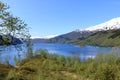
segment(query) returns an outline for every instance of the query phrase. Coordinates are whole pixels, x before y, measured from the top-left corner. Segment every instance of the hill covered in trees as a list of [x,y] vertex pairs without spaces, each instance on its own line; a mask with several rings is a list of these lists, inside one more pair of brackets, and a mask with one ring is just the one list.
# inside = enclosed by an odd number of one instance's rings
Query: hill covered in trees
[[92,45],[105,46],[118,47],[120,47],[120,29],[115,29],[113,30],[101,31],[91,35],[81,40],[78,40],[72,43],[76,43],[82,45],[88,44]]

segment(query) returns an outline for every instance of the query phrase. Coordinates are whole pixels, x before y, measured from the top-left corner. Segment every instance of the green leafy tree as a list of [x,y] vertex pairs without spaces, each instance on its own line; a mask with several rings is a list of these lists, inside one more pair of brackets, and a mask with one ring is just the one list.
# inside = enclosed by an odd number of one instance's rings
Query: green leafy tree
[[[16,37],[22,39],[20,38],[25,39],[26,39],[30,38],[29,29],[28,30],[27,25],[22,19],[21,21],[20,17],[16,17],[11,14],[8,10],[9,10],[9,7],[2,2],[0,2],[0,35],[4,36],[2,35],[7,35],[9,36],[5,39],[4,39],[6,42],[7,44],[7,41],[10,41],[6,39],[9,39],[10,36]],[[10,40],[13,41],[13,39]],[[6,43],[5,45],[7,45]]]
[[[32,45],[30,39],[29,28],[28,28],[26,23],[21,19],[19,18],[21,17],[16,17],[12,15],[9,11],[9,6],[8,6],[4,3],[0,1],[0,44],[5,45],[5,46],[13,43],[16,42],[14,38],[17,38],[23,42],[25,42],[27,47],[28,56],[31,56],[29,57],[33,56],[32,47]],[[18,57],[20,58],[19,51],[21,51],[21,45],[17,45],[17,44],[13,46],[17,49],[18,53]]]
[[99,65],[97,71],[95,75],[98,80],[100,79],[101,80],[115,80],[116,74],[116,67],[108,64],[106,63],[104,64]]
[[49,55],[47,50],[44,49],[43,51],[41,48],[40,52],[40,56],[44,58],[48,58],[48,54]]
[[71,65],[71,57],[70,56],[66,56],[65,58],[66,60],[66,64],[64,64],[68,67],[72,66]]
[[26,42],[27,51],[26,54],[26,58],[29,58],[33,57],[33,52],[32,45],[34,44],[32,44],[30,39],[29,38]]
[[60,62],[65,63],[65,58],[62,54],[61,56],[58,56],[57,60]]

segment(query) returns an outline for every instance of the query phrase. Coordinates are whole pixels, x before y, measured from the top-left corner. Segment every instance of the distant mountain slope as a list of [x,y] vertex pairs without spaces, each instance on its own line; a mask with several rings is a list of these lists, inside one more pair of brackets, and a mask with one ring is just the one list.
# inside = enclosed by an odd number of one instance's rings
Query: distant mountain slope
[[119,46],[120,48],[120,29],[117,29],[115,30],[101,31],[91,35],[92,36],[89,36],[82,40],[76,41],[74,43],[82,45],[88,44],[93,45],[103,46],[107,46],[118,47]]
[[32,41],[30,42],[35,43],[47,43],[48,41],[48,39],[36,38],[30,40]]
[[81,39],[94,33],[96,32],[94,31],[72,31],[72,32],[58,36],[54,38],[52,38],[48,40],[47,41],[47,42],[58,43],[68,43],[72,41],[80,40]]
[[9,35],[0,35],[0,45],[13,45],[22,44],[22,41],[19,39]]

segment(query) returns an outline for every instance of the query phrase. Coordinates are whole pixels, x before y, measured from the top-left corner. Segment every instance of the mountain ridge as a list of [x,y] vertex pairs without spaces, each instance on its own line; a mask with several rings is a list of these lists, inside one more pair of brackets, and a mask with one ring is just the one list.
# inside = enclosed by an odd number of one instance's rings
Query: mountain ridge
[[38,39],[34,42],[42,42],[47,43],[45,42],[52,43],[68,43],[73,41],[80,40],[97,32],[102,31],[111,30],[116,29],[120,29],[120,17],[116,17],[118,18],[114,18],[106,22],[93,26],[89,27],[85,29],[77,29],[71,32],[57,36],[53,38],[47,39]]

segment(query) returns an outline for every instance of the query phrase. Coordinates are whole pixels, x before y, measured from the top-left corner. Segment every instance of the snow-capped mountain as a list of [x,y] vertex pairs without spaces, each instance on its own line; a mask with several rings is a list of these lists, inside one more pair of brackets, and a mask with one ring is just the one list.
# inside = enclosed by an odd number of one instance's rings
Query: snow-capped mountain
[[[115,18],[108,21],[104,23],[90,27],[89,27],[84,30],[93,31],[99,31],[113,29],[119,29],[120,27],[120,17],[116,18]],[[80,31],[81,31],[81,30],[80,29]]]
[[101,24],[95,26],[89,27],[85,29],[78,29],[68,33],[56,36],[57,37],[51,37],[50,39],[46,38],[41,39],[37,39],[35,40],[34,38],[34,42],[41,42],[56,43],[65,43],[74,41],[79,40],[80,40],[95,33],[99,31],[107,30],[112,29],[119,29],[120,27],[120,17],[116,18],[115,18],[111,20]]
[[120,17],[116,18],[110,20],[106,22],[95,26],[89,27],[85,29],[78,29],[68,33],[61,35],[58,36],[54,38],[50,39],[50,42],[66,42],[78,40],[85,38],[87,36],[89,36],[99,31],[107,30],[114,29],[119,29],[120,27]]

